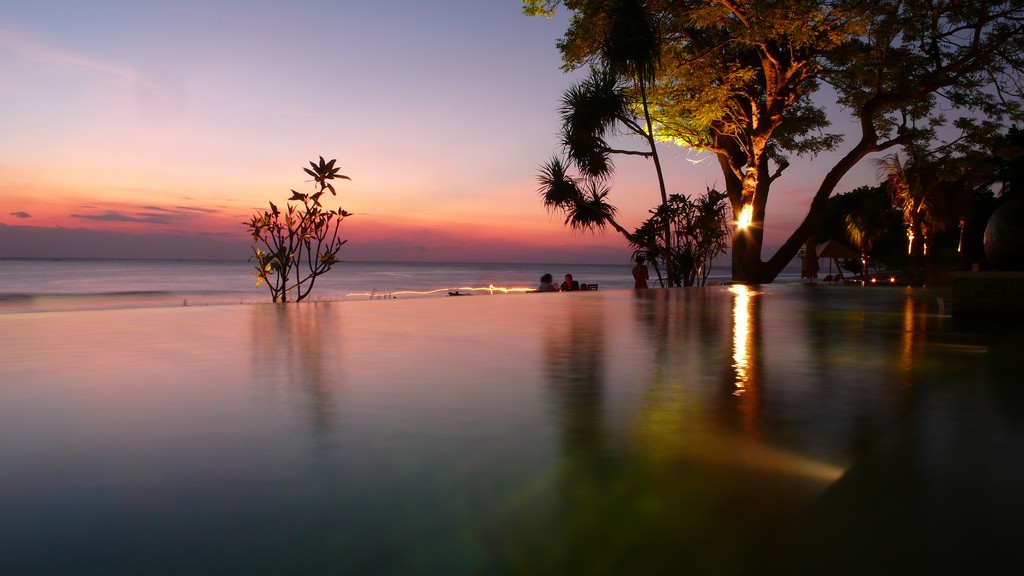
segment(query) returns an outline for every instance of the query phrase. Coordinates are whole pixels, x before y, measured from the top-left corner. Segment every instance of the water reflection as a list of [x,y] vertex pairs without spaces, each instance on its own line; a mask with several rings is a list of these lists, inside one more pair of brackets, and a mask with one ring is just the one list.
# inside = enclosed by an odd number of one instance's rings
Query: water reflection
[[741,395],[747,388],[750,378],[751,353],[754,346],[752,328],[753,319],[751,310],[754,297],[753,289],[745,285],[734,285],[729,288],[734,297],[732,312],[733,350],[733,362],[732,366],[735,372],[735,395]]
[[733,379],[735,390],[731,393],[737,397],[737,407],[742,417],[743,427],[747,432],[754,432],[758,416],[759,388],[759,366],[762,356],[760,308],[760,295],[754,288],[744,285],[732,285],[729,290],[733,297],[732,314],[732,357]]
[[[957,324],[927,311],[930,296],[918,291],[766,286],[757,288],[617,291],[535,296],[148,310],[0,316],[0,465],[5,481],[0,497],[0,533],[18,554],[14,566],[53,568],[52,572],[150,573],[168,558],[181,559],[181,572],[372,573],[757,573],[759,554],[862,453],[876,444],[929,389],[953,388],[985,349],[987,327]],[[943,433],[939,422],[921,436],[916,458],[933,458],[929,443]],[[1006,383],[1004,407],[1021,397]],[[996,422],[1012,427],[1012,410]],[[139,552],[126,559],[123,541]],[[1012,384],[1009,365],[997,373]]]
[[923,333],[928,318],[923,312],[921,304],[912,292],[908,291],[902,307],[902,332],[901,361],[904,371],[905,378],[904,385],[909,388],[913,385],[913,368],[917,342]]
[[563,449],[571,453],[587,453],[599,450],[604,435],[602,429],[606,356],[603,317],[600,305],[577,298],[564,307],[565,317],[556,317],[551,328],[544,333],[544,365],[547,384],[553,396],[552,404],[556,409],[562,435]]
[[[739,573],[749,570],[771,542],[771,530],[838,477],[841,469],[777,438],[781,424],[760,421],[763,353],[761,295],[752,289],[735,290],[654,290],[632,295],[632,323],[620,317],[622,309],[595,298],[579,299],[559,308],[543,340],[546,383],[562,453],[552,471],[508,514],[506,549],[514,551],[516,572],[553,574],[576,573]],[[784,346],[792,346],[791,334],[783,331]],[[722,374],[727,374],[727,392],[722,394]]]
[[249,307],[250,325],[249,335],[252,340],[252,362],[255,382],[260,385],[283,386],[300,390],[307,400],[308,420],[317,437],[329,433],[334,425],[338,410],[335,396],[339,387],[340,371],[336,370],[336,362],[342,353],[342,339],[337,330],[342,324],[341,307],[320,303],[309,303],[304,305],[262,305]]

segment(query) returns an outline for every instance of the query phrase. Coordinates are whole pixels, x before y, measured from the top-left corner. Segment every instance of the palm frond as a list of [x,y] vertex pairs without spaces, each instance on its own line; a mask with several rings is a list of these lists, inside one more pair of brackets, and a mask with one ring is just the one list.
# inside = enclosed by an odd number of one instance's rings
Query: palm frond
[[563,96],[560,112],[562,120],[562,143],[568,157],[584,174],[593,177],[606,177],[612,170],[609,154],[610,147],[606,139],[613,134],[616,124],[630,113],[624,86],[609,71],[595,68],[587,79],[569,88]]
[[644,83],[650,83],[656,77],[656,71],[661,59],[661,43],[653,13],[643,0],[616,0],[611,3],[608,15],[610,25],[601,47],[602,57],[613,73],[634,78]]
[[540,184],[538,192],[542,198],[544,205],[549,209],[563,209],[572,207],[582,196],[576,179],[569,175],[566,164],[558,157],[553,157],[547,163],[541,166],[538,180]]
[[616,208],[606,201],[611,188],[592,180],[587,182],[586,189],[582,191],[580,197],[567,213],[565,224],[575,230],[588,231],[596,231],[603,228],[613,219],[617,212]]

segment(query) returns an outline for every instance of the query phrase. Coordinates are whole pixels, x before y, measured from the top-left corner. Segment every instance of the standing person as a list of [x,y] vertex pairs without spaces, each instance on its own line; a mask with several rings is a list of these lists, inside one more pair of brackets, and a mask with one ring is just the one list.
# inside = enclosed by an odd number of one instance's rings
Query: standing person
[[540,279],[540,284],[536,291],[539,292],[557,292],[558,288],[553,283],[553,278],[551,274],[547,273],[542,275]]
[[649,276],[648,270],[645,264],[645,257],[639,254],[636,258],[636,263],[632,270],[632,274],[635,281],[634,289],[647,289],[648,285],[647,283]]
[[566,274],[563,282],[560,287],[560,291],[577,291],[581,288],[578,282],[573,280],[572,274]]

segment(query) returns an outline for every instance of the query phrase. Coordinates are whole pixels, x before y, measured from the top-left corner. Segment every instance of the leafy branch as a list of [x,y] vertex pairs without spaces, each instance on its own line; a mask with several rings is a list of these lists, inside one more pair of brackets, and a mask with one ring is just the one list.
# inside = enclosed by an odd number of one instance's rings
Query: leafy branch
[[293,190],[284,211],[270,201],[268,210],[257,211],[246,224],[253,238],[253,258],[256,263],[253,274],[258,286],[265,283],[270,291],[273,302],[301,301],[310,294],[318,277],[330,270],[333,265],[339,262],[337,256],[346,241],[339,238],[341,221],[352,214],[340,208],[333,210],[322,207],[321,198],[326,191],[337,194],[331,181],[337,179],[351,180],[348,176],[339,173],[340,168],[335,166],[336,160],[325,161],[321,155],[318,163],[310,161],[311,168],[303,168],[312,178],[318,189],[310,195]]

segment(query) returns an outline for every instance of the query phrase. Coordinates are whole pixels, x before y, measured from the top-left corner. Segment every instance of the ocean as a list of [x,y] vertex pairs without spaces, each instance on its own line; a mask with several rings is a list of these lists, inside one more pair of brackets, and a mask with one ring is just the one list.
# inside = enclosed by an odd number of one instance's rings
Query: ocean
[[[89,309],[240,304],[270,302],[269,290],[264,286],[257,287],[252,275],[253,265],[245,261],[94,259],[14,259],[0,259],[0,313],[32,312]],[[324,301],[446,297],[455,292],[461,295],[495,296],[537,288],[541,274],[551,273],[558,284],[567,272],[582,284],[597,284],[600,290],[631,289],[630,263],[620,265],[598,264],[452,263],[415,262],[342,262],[320,277],[307,300]],[[718,284],[728,279],[728,269],[723,266],[712,271],[708,284]],[[799,280],[797,268],[780,275],[779,282]],[[652,287],[656,284],[652,270]]]

